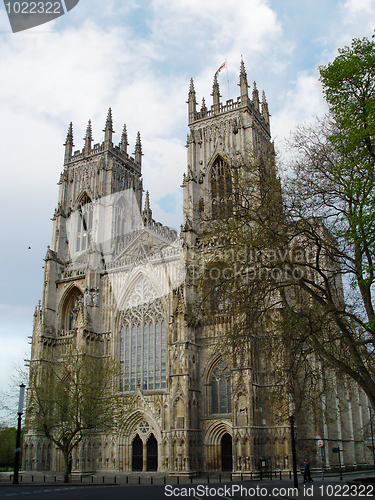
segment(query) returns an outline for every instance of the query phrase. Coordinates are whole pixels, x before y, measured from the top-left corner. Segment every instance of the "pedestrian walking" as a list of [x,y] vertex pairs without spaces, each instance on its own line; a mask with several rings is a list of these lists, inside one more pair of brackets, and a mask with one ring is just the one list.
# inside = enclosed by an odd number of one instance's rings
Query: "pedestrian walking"
[[311,476],[311,474],[309,464],[305,458],[304,463],[303,481],[304,483],[307,482],[309,483],[314,481]]

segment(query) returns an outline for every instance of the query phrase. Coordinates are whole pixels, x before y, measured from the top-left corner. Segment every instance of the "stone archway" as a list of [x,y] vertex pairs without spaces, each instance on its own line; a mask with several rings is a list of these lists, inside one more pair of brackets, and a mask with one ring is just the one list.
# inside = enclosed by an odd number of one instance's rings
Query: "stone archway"
[[225,433],[222,438],[221,441],[221,467],[222,471],[232,471],[233,467],[232,443],[232,438],[229,433]]
[[232,450],[232,466],[236,463],[237,457],[236,446],[232,447],[232,426],[228,421],[223,420],[219,421],[214,421],[207,429],[205,433],[203,445],[204,445],[204,462],[203,467],[208,471],[222,471],[222,439],[226,433],[230,438],[230,446]]
[[118,443],[118,458],[119,470],[124,471],[155,471],[160,470],[164,467],[167,456],[164,455],[164,448],[160,429],[158,424],[150,414],[140,409],[138,409],[128,415],[124,422],[119,434]]

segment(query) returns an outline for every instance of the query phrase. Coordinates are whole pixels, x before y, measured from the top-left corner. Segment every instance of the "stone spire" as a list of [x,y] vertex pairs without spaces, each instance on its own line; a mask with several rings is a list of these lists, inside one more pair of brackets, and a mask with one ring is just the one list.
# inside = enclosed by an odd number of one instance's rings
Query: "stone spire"
[[259,113],[259,92],[257,88],[256,82],[254,80],[253,85],[253,90],[252,95],[253,99],[253,103],[255,110],[257,110]]
[[109,108],[107,116],[105,128],[103,131],[105,134],[104,143],[104,147],[107,148],[113,145],[112,140],[112,135],[114,132],[113,127],[112,112],[111,108]]
[[269,124],[269,113],[268,104],[266,98],[264,90],[262,93],[262,115],[265,121]]
[[202,117],[206,115],[207,113],[207,107],[205,102],[205,98],[203,96],[201,108],[201,113]]
[[93,139],[92,138],[92,131],[91,120],[89,120],[88,123],[86,131],[86,135],[84,139],[85,143],[84,150],[84,155],[87,156],[91,154],[91,144]]
[[247,75],[243,59],[241,59],[240,68],[240,78],[239,83],[241,94],[241,101],[242,105],[244,105],[248,103],[248,88]]
[[187,100],[188,105],[189,123],[193,122],[195,120],[196,116],[196,104],[197,106],[196,97],[196,93],[195,91],[193,78],[191,78],[190,83],[188,98],[188,102]]
[[120,150],[125,153],[127,154],[127,146],[129,145],[128,140],[127,130],[126,125],[124,125],[121,138],[120,146]]
[[136,142],[134,155],[135,161],[137,164],[141,165],[142,159],[142,152],[141,139],[140,132],[138,132]]
[[213,85],[213,93],[211,94],[213,97],[213,101],[214,113],[217,114],[219,113],[220,105],[220,96],[221,98],[218,80],[217,75],[217,73],[215,73]]
[[70,123],[67,134],[66,141],[64,145],[65,147],[65,151],[64,164],[70,163],[72,156],[74,144],[73,141],[73,126],[71,121]]
[[152,211],[150,207],[149,191],[146,191],[145,204],[144,209],[142,215],[144,223],[146,226],[151,225],[152,221]]

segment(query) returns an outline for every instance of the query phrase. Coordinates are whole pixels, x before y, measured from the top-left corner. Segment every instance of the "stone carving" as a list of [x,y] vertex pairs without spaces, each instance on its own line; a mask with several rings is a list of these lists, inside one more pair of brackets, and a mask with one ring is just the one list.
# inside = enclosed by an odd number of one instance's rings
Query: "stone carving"
[[90,288],[90,290],[87,286],[85,290],[84,301],[85,305],[91,307],[99,307],[99,288]]

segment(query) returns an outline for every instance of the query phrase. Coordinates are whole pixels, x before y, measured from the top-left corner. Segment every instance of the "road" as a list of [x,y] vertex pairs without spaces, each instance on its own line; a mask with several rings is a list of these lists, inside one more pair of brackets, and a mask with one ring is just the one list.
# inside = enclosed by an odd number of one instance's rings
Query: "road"
[[324,500],[340,497],[341,498],[372,497],[373,487],[369,486],[365,489],[354,494],[345,481],[341,481],[337,478],[328,478],[323,482],[316,477],[314,483],[306,485],[300,484],[298,491],[293,488],[293,482],[289,480],[273,481],[266,480],[262,481],[246,481],[235,483],[228,482],[222,483],[214,483],[200,482],[193,485],[188,483],[184,484],[161,484],[147,485],[121,484],[84,484],[76,483],[66,485],[62,483],[9,485],[2,483],[0,489],[0,500],[27,498],[38,500],[168,500],[169,498],[173,500],[187,498],[222,500],[274,498],[282,499],[309,498]]
[[[275,484],[254,482],[229,483],[214,483],[206,484],[156,485],[139,486],[123,485],[44,485],[36,486],[32,485],[4,486],[0,487],[0,500],[10,499],[31,498],[39,500],[133,500],[164,500],[182,498],[191,498],[221,500],[231,500],[235,498],[269,498],[274,497]],[[279,482],[278,488],[283,487]],[[289,488],[292,483],[288,482]]]
[[[194,498],[193,488],[196,494],[196,498],[209,498],[214,500],[219,499],[224,500],[233,498],[233,496],[224,496],[232,490],[225,492],[225,485],[213,485],[183,485],[179,486],[173,485],[133,486],[109,485],[98,485],[94,486],[88,485],[79,486],[71,485],[64,486],[60,485],[56,486],[35,486],[29,485],[21,486],[4,486],[0,488],[0,499],[10,499],[31,498],[39,500],[107,500],[167,500],[168,498],[175,499],[181,496]],[[221,486],[222,490],[218,491],[225,494],[215,494]],[[229,484],[228,486],[231,488],[233,484]]]

